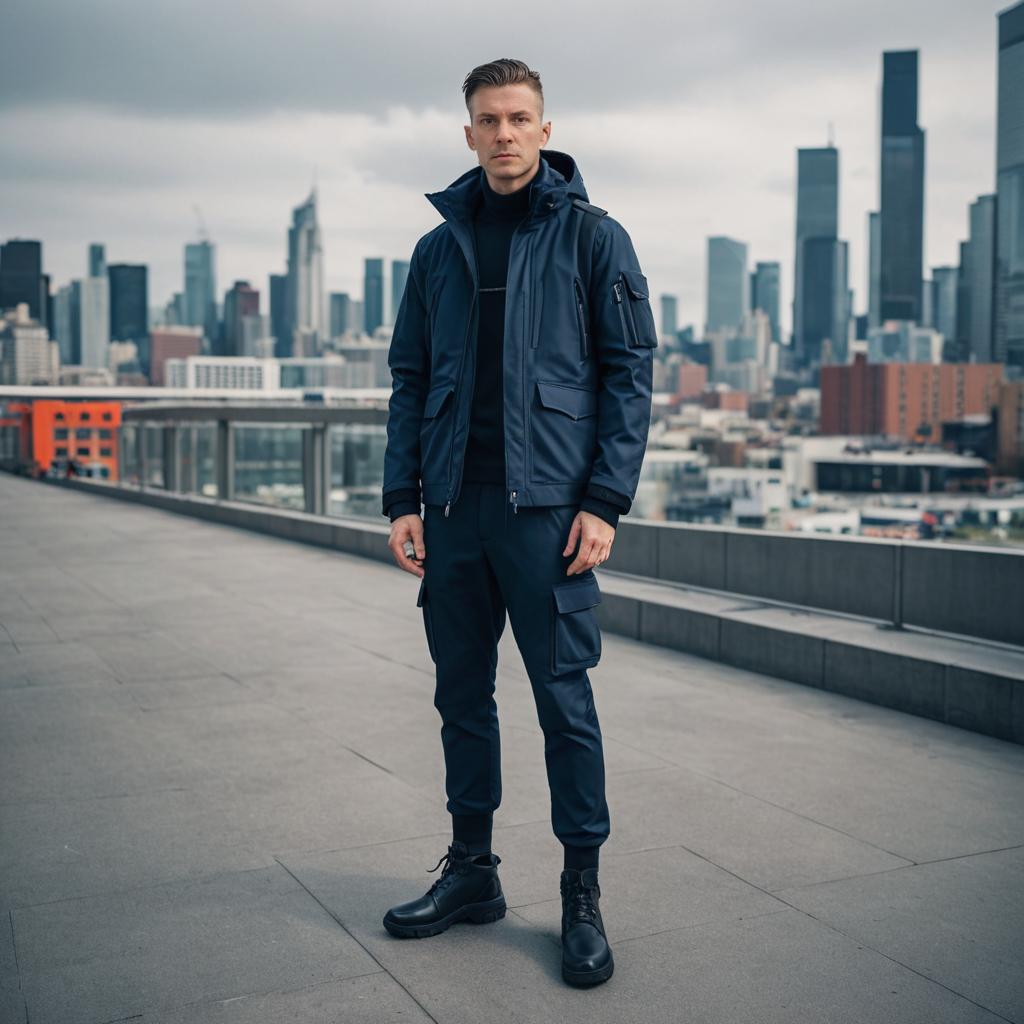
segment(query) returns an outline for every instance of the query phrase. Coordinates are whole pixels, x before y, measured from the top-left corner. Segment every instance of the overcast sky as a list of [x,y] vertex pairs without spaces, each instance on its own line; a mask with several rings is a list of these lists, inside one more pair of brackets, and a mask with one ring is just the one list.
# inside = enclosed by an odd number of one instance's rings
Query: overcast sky
[[703,323],[706,236],[723,233],[748,242],[750,260],[782,260],[785,324],[792,284],[796,148],[826,144],[830,121],[840,153],[840,235],[849,241],[856,310],[864,309],[866,214],[878,204],[878,99],[883,49],[920,49],[920,122],[926,130],[926,266],[955,263],[971,200],[994,189],[996,13],[1008,5],[994,0],[744,0],[605,4],[524,0],[512,5],[448,0],[402,4],[313,0],[222,2],[218,0],[5,0],[0,30],[0,236],[40,238],[54,288],[85,272],[87,243],[104,241],[109,262],[147,262],[152,306],[182,287],[182,245],[198,236],[197,206],[217,247],[218,293],[242,277],[261,290],[266,310],[267,274],[284,270],[289,213],[318,179],[327,289],[361,295],[363,257],[408,258],[416,239],[440,221],[423,193],[441,189],[477,161],[464,141],[461,83],[472,66],[500,57],[518,57],[540,72],[553,131],[548,145],[576,158],[592,201],[611,212],[629,231],[653,292],[679,295],[681,322]]

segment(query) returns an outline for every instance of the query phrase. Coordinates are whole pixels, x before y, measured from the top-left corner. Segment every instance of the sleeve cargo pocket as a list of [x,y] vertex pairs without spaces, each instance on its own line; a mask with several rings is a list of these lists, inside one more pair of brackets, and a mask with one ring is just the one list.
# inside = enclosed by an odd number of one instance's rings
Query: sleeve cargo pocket
[[553,585],[552,672],[557,675],[597,665],[601,655],[601,635],[594,608],[602,599],[596,576],[591,576],[580,581],[573,580]]
[[426,575],[421,580],[417,600],[417,606],[421,607],[428,648],[431,659],[436,664],[437,660],[430,606],[426,586]]
[[657,330],[649,300],[649,290],[646,278],[641,272],[632,270],[623,270],[621,276],[625,285],[626,303],[620,303],[620,313],[625,320],[626,334],[630,345],[636,347],[657,347],[658,341]]

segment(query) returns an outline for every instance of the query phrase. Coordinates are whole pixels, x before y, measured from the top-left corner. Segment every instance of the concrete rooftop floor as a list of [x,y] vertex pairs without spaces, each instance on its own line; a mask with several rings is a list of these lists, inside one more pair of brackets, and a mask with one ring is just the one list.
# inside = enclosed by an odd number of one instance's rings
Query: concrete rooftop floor
[[551,832],[541,736],[528,683],[508,626],[503,637],[498,686],[505,786],[493,843],[511,912],[496,925],[457,925],[441,936],[415,941],[392,940],[380,925],[386,907],[425,892],[450,836],[433,680],[412,577],[386,565],[0,474],[0,1019],[5,1022],[378,1022],[857,1022],[1024,1022],[1024,748],[847,698],[606,635],[602,663],[590,673],[605,738],[612,834],[602,853],[602,908],[617,964],[613,979],[591,991],[568,988],[559,974],[559,847]]

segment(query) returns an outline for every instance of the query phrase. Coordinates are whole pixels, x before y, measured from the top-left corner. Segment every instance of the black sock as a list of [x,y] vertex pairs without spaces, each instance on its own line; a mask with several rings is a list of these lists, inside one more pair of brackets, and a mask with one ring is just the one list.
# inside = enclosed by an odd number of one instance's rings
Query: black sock
[[564,869],[573,869],[581,871],[587,869],[597,869],[599,865],[599,854],[600,846],[574,846],[567,844],[563,844],[564,852]]
[[479,815],[462,815],[452,814],[453,828],[453,841],[460,841],[466,844],[470,857],[491,852],[491,844],[493,815],[489,814]]

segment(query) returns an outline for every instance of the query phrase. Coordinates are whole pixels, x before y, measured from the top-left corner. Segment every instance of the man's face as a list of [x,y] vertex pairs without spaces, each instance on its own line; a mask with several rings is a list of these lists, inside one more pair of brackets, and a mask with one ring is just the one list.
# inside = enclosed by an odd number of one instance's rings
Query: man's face
[[487,175],[489,184],[495,191],[507,194],[523,186],[533,175],[539,163],[539,151],[546,144],[551,132],[551,122],[542,122],[541,97],[525,82],[512,85],[479,87],[473,94],[470,101],[471,124],[465,126],[467,145],[478,154],[479,162]]

